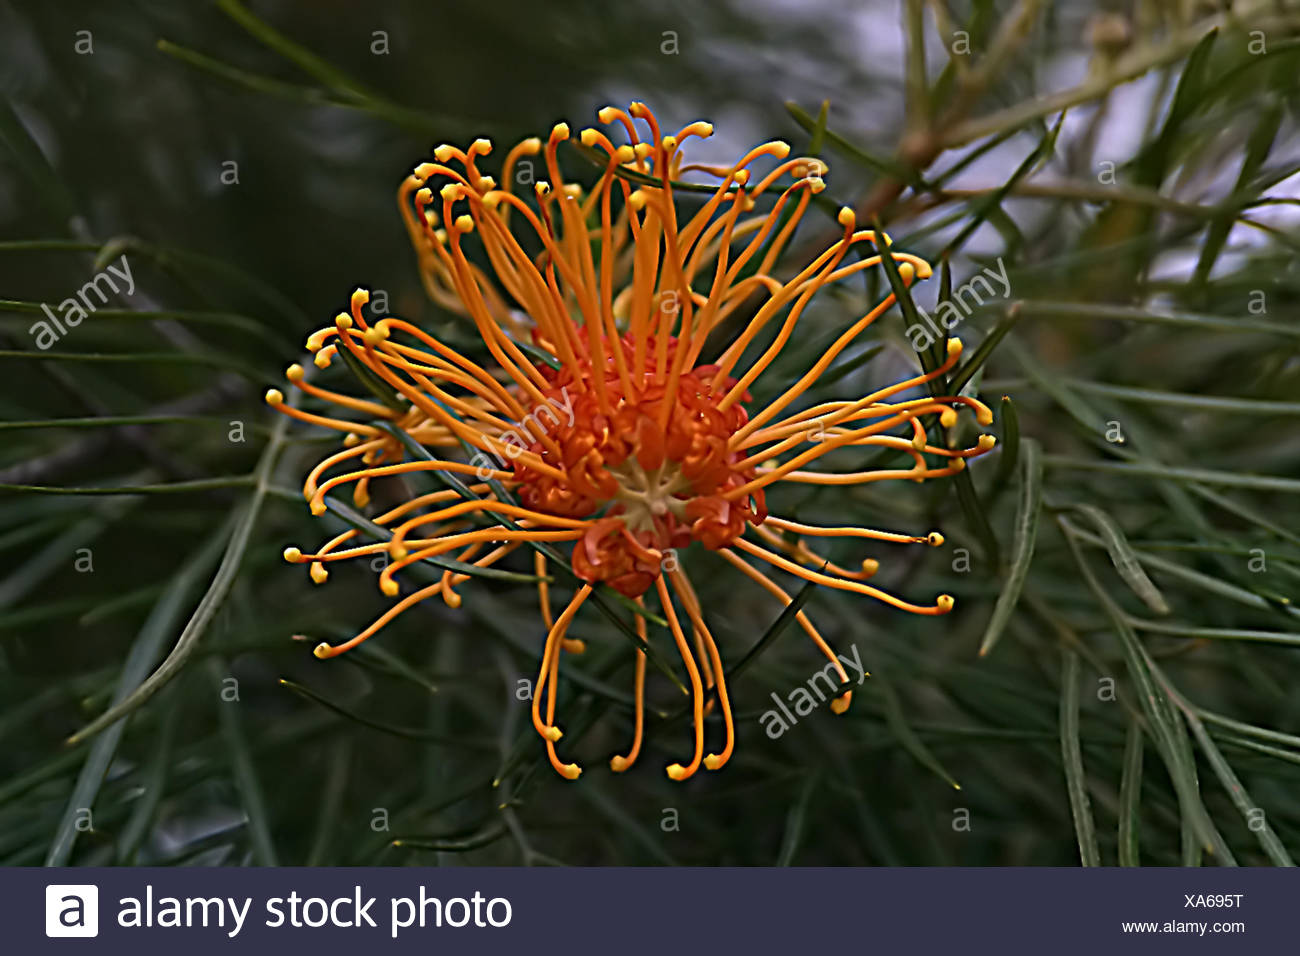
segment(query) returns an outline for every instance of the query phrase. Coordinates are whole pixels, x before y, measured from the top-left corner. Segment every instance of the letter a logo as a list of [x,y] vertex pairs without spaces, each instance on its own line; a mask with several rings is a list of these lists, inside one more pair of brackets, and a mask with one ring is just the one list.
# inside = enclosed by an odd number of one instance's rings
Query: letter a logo
[[98,887],[94,885],[47,885],[45,903],[46,937],[96,937],[98,933]]

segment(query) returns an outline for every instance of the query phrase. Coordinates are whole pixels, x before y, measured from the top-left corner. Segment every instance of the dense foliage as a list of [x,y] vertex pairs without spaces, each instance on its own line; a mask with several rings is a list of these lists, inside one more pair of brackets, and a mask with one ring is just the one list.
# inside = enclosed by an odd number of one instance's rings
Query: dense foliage
[[[562,12],[514,2],[456,8],[417,3],[40,4],[1,4],[0,240],[0,864],[1156,864],[1288,864],[1300,848],[1300,587],[1300,245],[1299,10],[1278,2],[1126,4],[1122,15],[1078,4],[988,1],[646,6],[569,3]],[[504,144],[631,97],[651,103],[668,124],[713,120],[719,159],[774,136],[831,166],[823,203],[800,224],[789,259],[834,239],[839,205],[883,222],[897,246],[935,263],[935,274],[828,370],[818,388],[834,398],[912,376],[944,356],[944,325],[963,338],[967,355],[936,393],[976,395],[994,409],[998,449],[950,479],[781,492],[782,513],[810,522],[943,532],[943,548],[871,547],[886,587],[914,598],[957,597],[952,615],[917,618],[859,597],[812,586],[798,596],[832,645],[858,651],[870,675],[843,716],[823,705],[774,736],[763,716],[824,663],[776,602],[700,547],[685,556],[725,660],[745,663],[730,687],[741,746],[725,771],[674,784],[662,773],[688,735],[674,685],[651,669],[645,758],[625,775],[605,769],[629,733],[632,658],[625,635],[595,612],[574,621],[587,653],[565,662],[566,745],[590,770],[573,784],[551,774],[517,689],[535,675],[545,629],[528,583],[467,581],[460,609],[429,601],[344,658],[316,661],[312,643],[349,637],[388,604],[365,565],[339,572],[320,590],[281,551],[322,537],[297,488],[337,439],[277,417],[261,399],[359,283],[386,292],[391,308],[482,359],[472,325],[427,300],[393,198],[399,180],[437,144],[490,135]],[[754,389],[759,403],[799,375],[898,278],[883,272],[818,299],[799,335]],[[77,314],[61,304],[106,274],[116,291]],[[825,552],[845,565],[866,557],[859,542]],[[342,363],[321,380],[357,392]]]

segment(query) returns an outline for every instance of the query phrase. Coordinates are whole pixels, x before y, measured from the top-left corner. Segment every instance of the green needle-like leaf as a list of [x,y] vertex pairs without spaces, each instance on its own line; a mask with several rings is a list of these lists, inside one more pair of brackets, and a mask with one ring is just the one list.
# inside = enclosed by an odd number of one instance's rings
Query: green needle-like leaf
[[1140,866],[1140,829],[1144,736],[1142,728],[1136,717],[1129,721],[1126,739],[1121,783],[1118,840],[1119,865],[1130,867]]
[[1012,556],[1003,586],[980,644],[979,655],[984,656],[990,652],[1001,635],[1017,604],[1032,561],[1038,533],[1038,520],[1041,509],[1043,468],[1037,442],[1026,438],[1022,443],[1022,461],[1020,493],[1012,544]]
[[1063,648],[1062,688],[1060,710],[1060,734],[1067,787],[1082,865],[1087,866],[1100,866],[1101,862],[1082,758],[1079,724],[1079,655],[1069,648]]

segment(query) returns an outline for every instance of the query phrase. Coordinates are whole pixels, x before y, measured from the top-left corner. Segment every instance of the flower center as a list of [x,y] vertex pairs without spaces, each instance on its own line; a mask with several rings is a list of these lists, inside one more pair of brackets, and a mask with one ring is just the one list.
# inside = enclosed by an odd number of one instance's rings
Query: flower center
[[[766,516],[761,494],[755,495],[756,505],[728,501],[722,494],[754,479],[753,469],[735,467],[745,454],[731,450],[728,441],[749,419],[740,402],[722,411],[716,406],[735,381],[724,378],[717,393],[711,386],[717,368],[705,365],[680,374],[674,394],[656,373],[653,343],[643,353],[643,367],[630,380],[640,385],[628,394],[612,357],[606,361],[603,402],[593,380],[595,370],[588,364],[579,370],[538,367],[547,380],[546,403],[562,413],[536,411],[521,444],[547,464],[562,466],[563,476],[534,468],[518,457],[512,461],[523,503],[534,510],[565,517],[586,518],[604,509],[605,514],[577,544],[573,568],[588,582],[606,581],[630,597],[643,593],[657,578],[665,550],[684,547],[696,540],[713,549],[729,546],[744,530],[746,522],[760,523]],[[627,367],[634,363],[633,347],[627,338],[622,343]],[[677,344],[669,339],[669,368]]]
[[609,473],[618,481],[619,487],[614,500],[621,505],[620,516],[629,530],[635,535],[645,532],[654,535],[656,531],[656,520],[670,515],[678,521],[686,520],[686,501],[677,496],[690,490],[690,482],[684,477],[679,462],[667,461],[649,474],[635,458],[630,458],[621,465],[608,468]]

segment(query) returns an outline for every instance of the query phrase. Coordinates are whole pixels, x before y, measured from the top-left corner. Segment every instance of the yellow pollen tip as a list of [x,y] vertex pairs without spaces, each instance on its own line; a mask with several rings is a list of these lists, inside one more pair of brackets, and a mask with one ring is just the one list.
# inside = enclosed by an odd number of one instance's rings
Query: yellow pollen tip
[[709,754],[703,760],[704,766],[709,770],[717,770],[722,764],[722,758],[716,754]]
[[837,218],[840,225],[848,229],[852,229],[856,222],[856,216],[854,210],[846,206],[840,209]]
[[923,433],[919,433],[913,436],[911,443],[913,448],[918,451],[924,450],[926,443],[926,435]]
[[978,446],[982,451],[987,451],[992,449],[997,443],[997,437],[989,434],[984,434],[979,437]]
[[582,194],[582,189],[580,184],[574,183],[567,183],[562,186],[562,190],[565,195],[571,198],[580,198]]
[[455,148],[448,144],[442,144],[434,149],[433,154],[439,163],[445,163],[453,157],[455,152]]
[[315,365],[320,368],[325,369],[330,366],[332,358],[337,353],[337,347],[332,345],[318,351],[313,360]]
[[463,214],[456,219],[454,224],[456,229],[461,232],[468,233],[474,231],[474,222],[471,216],[467,214]]
[[742,186],[747,185],[751,177],[750,170],[746,169],[736,171],[733,178],[737,184]]
[[556,124],[552,129],[551,136],[552,140],[557,141],[567,140],[570,135],[570,129],[567,123],[562,122]]
[[363,333],[363,340],[366,345],[372,348],[381,342],[388,338],[388,332],[386,328],[376,326],[368,329]]
[[434,232],[435,240],[441,245],[445,245],[447,240],[447,235],[446,230],[440,228]]
[[491,153],[493,146],[490,139],[480,137],[473,142],[471,147],[477,154],[486,155]]
[[976,420],[982,426],[991,426],[993,423],[993,412],[986,406],[981,405],[976,408]]
[[521,141],[518,147],[523,154],[527,155],[531,155],[535,154],[541,150],[542,146],[540,138],[536,137],[531,137]]
[[704,138],[711,137],[714,131],[714,127],[711,123],[704,121],[700,121],[692,125],[699,135]]
[[286,562],[293,563],[297,563],[301,562],[303,556],[301,550],[296,547],[286,547],[283,552],[283,557]]
[[809,176],[804,181],[808,183],[810,189],[813,194],[818,194],[825,189],[825,182],[820,176]]
[[940,422],[943,427],[949,428],[956,424],[957,420],[957,412],[951,408],[944,408],[940,415]]
[[782,141],[773,141],[773,146],[772,155],[778,159],[784,159],[790,154],[790,145]]
[[661,143],[662,147],[665,151],[672,151],[677,147],[678,143],[677,138],[671,135],[663,136]]
[[557,726],[551,725],[545,728],[543,735],[545,738],[552,742],[558,742],[564,734]]
[[361,440],[359,435],[355,433],[348,433],[343,440],[343,446],[346,448],[351,448],[356,446]]
[[313,500],[309,502],[309,509],[313,516],[322,516],[327,510],[327,506],[321,501]]
[[280,390],[272,388],[267,390],[265,394],[265,400],[268,405],[277,406],[283,403],[284,399],[283,393]]
[[345,331],[351,329],[353,325],[353,320],[347,313],[339,313],[334,320],[337,328]]
[[432,190],[426,186],[416,191],[415,196],[416,201],[421,205],[426,205],[432,201]]
[[403,545],[399,544],[395,544],[390,547],[390,553],[393,558],[397,560],[400,560],[406,557],[409,553],[408,549]]
[[607,106],[600,109],[597,114],[598,121],[604,124],[609,124],[615,121],[617,117],[617,109],[611,106]]
[[621,164],[631,163],[636,158],[634,148],[629,145],[624,144],[615,150],[615,160]]
[[560,770],[561,775],[570,780],[576,780],[582,774],[582,770],[576,763],[571,763],[563,766]]
[[962,458],[954,458],[950,466],[951,469],[954,473],[964,471],[967,466],[966,459]]
[[322,642],[313,649],[313,655],[319,659],[326,659],[330,657],[332,648],[326,643]]
[[593,147],[597,141],[599,135],[598,131],[593,128],[584,128],[580,134],[580,140],[583,146]]
[[306,347],[309,351],[314,353],[319,351],[323,345],[324,336],[331,330],[321,329],[311,334],[306,341]]
[[370,299],[370,291],[363,288],[357,288],[351,295],[350,299],[352,307],[356,309],[369,303]]
[[398,584],[393,578],[386,578],[381,580],[380,587],[381,591],[387,596],[394,597],[398,594],[400,589]]
[[666,768],[666,772],[669,778],[675,781],[683,781],[688,775],[685,767],[678,763],[674,763]]
[[862,562],[862,571],[867,577],[874,576],[878,571],[880,566],[878,560],[874,559],[864,559]]
[[948,340],[947,349],[947,353],[949,358],[961,355],[964,345],[959,337],[953,337]]
[[301,365],[295,363],[291,365],[286,369],[285,376],[288,381],[295,383],[303,379],[304,371]]
[[426,181],[436,170],[435,164],[426,162],[422,162],[414,168],[412,175],[422,182]]
[[310,575],[314,583],[318,584],[323,584],[328,578],[328,572],[322,563],[318,561],[311,563],[309,571]]
[[496,180],[490,176],[481,176],[478,185],[480,190],[485,193],[490,191],[496,187]]
[[539,198],[547,196],[551,193],[552,188],[548,181],[539,181],[534,188],[535,193]]
[[906,283],[910,282],[916,275],[916,270],[912,263],[908,262],[899,263],[898,271],[901,279]]
[[649,155],[651,148],[648,143],[640,142],[633,147],[635,156],[639,159],[644,159]]
[[610,767],[613,772],[620,773],[628,769],[631,765],[629,761],[623,756],[614,756],[610,761]]
[[647,198],[643,191],[638,190],[629,194],[628,203],[634,211],[640,212],[646,204]]
[[936,601],[936,605],[944,614],[949,612],[955,607],[955,600],[951,595],[941,594]]
[[439,193],[440,197],[447,201],[453,202],[462,197],[464,187],[458,183],[450,183],[440,188]]
[[932,547],[937,547],[941,546],[945,543],[945,539],[943,535],[936,531],[928,534],[926,538],[926,543]]
[[498,208],[504,195],[498,191],[496,192],[488,192],[482,198],[483,206],[490,210],[494,210]]
[[851,702],[851,698],[849,694],[845,694],[840,697],[833,700],[830,706],[833,713],[837,714],[843,714],[848,710]]
[[458,592],[452,591],[445,591],[443,595],[446,604],[453,609],[461,607],[462,599]]

